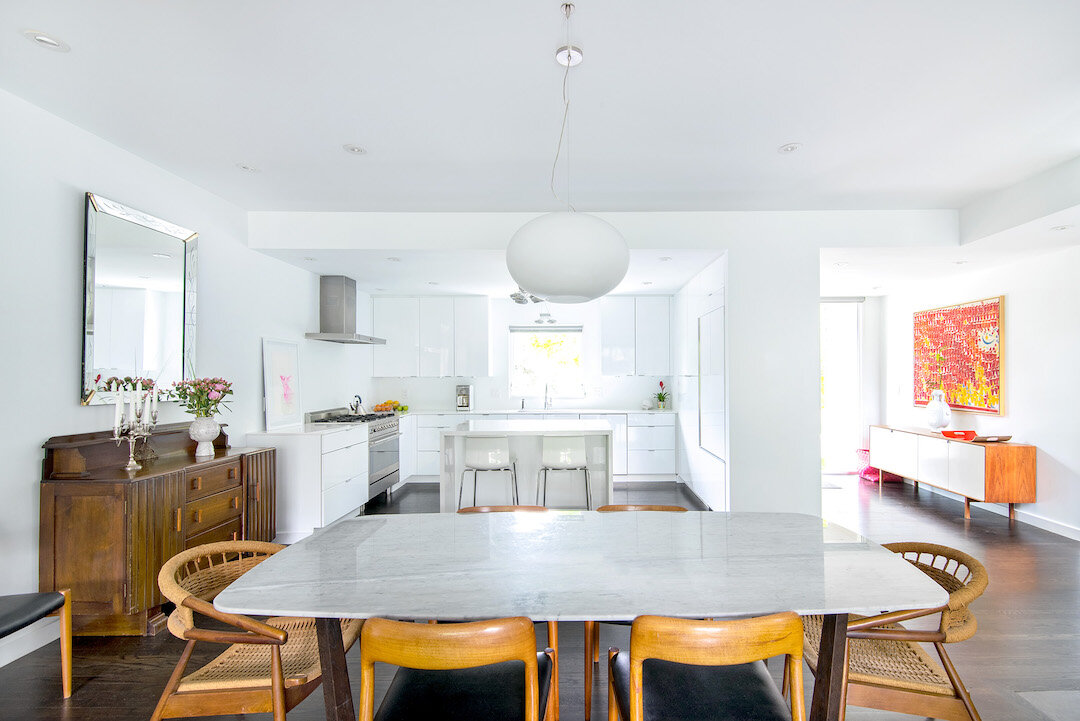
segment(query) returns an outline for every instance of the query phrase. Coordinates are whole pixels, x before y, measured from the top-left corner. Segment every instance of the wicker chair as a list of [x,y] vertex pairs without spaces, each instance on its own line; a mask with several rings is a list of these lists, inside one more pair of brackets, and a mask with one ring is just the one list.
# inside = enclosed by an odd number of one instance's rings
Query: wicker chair
[[[188,642],[152,716],[152,721],[167,718],[273,712],[274,721],[285,721],[286,714],[321,684],[321,672],[314,618],[269,618],[264,623],[245,616],[220,612],[211,604],[217,594],[241,575],[286,546],[256,541],[230,541],[197,546],[173,557],[160,569],[158,581],[162,593],[177,605],[167,622],[171,634]],[[196,641],[230,644],[226,650],[201,668],[185,675]],[[355,642],[363,622],[359,620],[342,621],[343,644],[346,650]],[[196,626],[195,612],[237,629],[212,630]]]
[[[846,704],[953,721],[980,721],[980,717],[943,644],[966,640],[974,635],[978,623],[968,607],[988,586],[988,575],[983,565],[969,555],[949,547],[926,543],[904,542],[883,545],[901,555],[949,592],[949,603],[937,608],[895,612],[871,617],[852,616],[847,628],[849,661],[846,697]],[[821,616],[804,618],[805,659],[815,673],[822,625]],[[899,622],[932,615],[941,613],[938,630],[906,630]],[[940,660],[940,665],[919,644],[932,643]]]

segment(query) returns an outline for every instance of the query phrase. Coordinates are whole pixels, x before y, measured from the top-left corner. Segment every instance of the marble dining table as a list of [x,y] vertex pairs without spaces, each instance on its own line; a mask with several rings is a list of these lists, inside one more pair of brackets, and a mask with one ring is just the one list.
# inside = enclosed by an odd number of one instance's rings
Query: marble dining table
[[343,650],[335,619],[379,616],[409,620],[462,620],[522,616],[538,621],[630,620],[643,614],[696,618],[739,618],[785,611],[826,616],[809,718],[817,721],[840,718],[847,614],[870,615],[889,611],[937,607],[947,602],[947,592],[911,564],[856,533],[815,516],[785,513],[698,512],[676,513],[640,512],[551,511],[531,513],[383,515],[346,518],[283,550],[258,565],[218,595],[214,606],[230,613],[316,617],[328,720],[356,719]]

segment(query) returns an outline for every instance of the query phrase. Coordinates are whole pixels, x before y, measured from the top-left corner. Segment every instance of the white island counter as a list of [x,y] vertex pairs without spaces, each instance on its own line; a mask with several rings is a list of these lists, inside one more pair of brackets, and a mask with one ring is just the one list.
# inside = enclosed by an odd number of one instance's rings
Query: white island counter
[[[511,457],[515,460],[519,496],[518,503],[522,505],[536,505],[543,438],[584,437],[590,480],[591,508],[610,503],[612,496],[612,426],[604,420],[470,420],[441,433],[440,476],[440,510],[445,513],[457,511],[460,486],[465,471],[464,450],[467,438],[507,438]],[[473,473],[469,471],[461,505],[511,505],[513,499],[509,474],[502,472],[479,472],[477,480],[476,495],[473,499]],[[546,506],[557,508],[586,508],[586,499],[583,471],[549,471]]]

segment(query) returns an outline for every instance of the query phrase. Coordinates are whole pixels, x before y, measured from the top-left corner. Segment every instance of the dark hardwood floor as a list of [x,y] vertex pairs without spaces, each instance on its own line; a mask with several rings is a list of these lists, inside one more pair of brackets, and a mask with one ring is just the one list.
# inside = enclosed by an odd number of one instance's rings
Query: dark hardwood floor
[[[964,521],[962,504],[928,492],[915,493],[910,485],[887,484],[879,496],[877,486],[842,477],[829,477],[823,495],[824,518],[857,531],[876,541],[923,540],[954,546],[980,558],[988,568],[991,581],[988,591],[972,606],[979,619],[979,631],[972,640],[951,646],[950,652],[985,721],[1062,721],[1080,718],[1080,543],[974,507],[972,521]],[[165,632],[154,638],[76,638],[73,695],[68,701],[61,699],[57,642],[0,669],[0,718],[6,721],[71,720],[146,721],[180,653],[183,644]],[[582,625],[569,623],[561,625],[561,717],[566,721],[583,720]],[[434,512],[438,502],[437,485],[410,485],[390,498],[369,503],[368,513]],[[694,497],[672,483],[616,489],[616,503],[664,503],[699,507]],[[290,721],[323,719],[322,691],[318,691],[289,715]],[[847,717],[853,721],[898,721],[914,717],[850,707]],[[606,676],[601,668],[593,690],[593,719],[606,719]],[[628,645],[628,628],[602,624],[601,648]],[[382,667],[377,675],[377,695],[383,693],[393,670]],[[355,696],[359,675],[357,651],[349,654]],[[217,650],[207,645],[198,661],[209,659]],[[538,626],[539,646],[544,646],[543,625]],[[218,718],[269,718],[268,714]]]

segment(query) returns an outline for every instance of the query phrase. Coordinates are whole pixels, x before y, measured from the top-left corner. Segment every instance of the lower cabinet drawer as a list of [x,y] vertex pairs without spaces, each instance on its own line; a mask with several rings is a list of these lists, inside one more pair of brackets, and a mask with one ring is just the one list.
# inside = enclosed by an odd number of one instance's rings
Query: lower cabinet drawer
[[417,475],[440,475],[440,451],[420,451],[417,455]]
[[326,526],[351,512],[368,501],[368,474],[363,474],[322,492],[322,525]]
[[214,466],[185,470],[185,481],[188,501],[209,496],[230,488],[239,487],[241,482],[240,477],[240,459],[230,462]]
[[196,535],[188,535],[185,546],[188,549],[201,545],[223,541],[239,540],[243,538],[242,518],[237,517],[218,526],[211,528]]
[[627,473],[632,474],[672,474],[676,473],[675,464],[675,454],[673,450],[628,450],[627,455]]
[[211,496],[188,502],[185,506],[185,521],[186,535],[190,537],[199,534],[232,518],[241,516],[243,511],[243,495],[241,487]]
[[629,426],[627,430],[627,443],[630,448],[640,450],[675,450],[675,426]]

